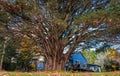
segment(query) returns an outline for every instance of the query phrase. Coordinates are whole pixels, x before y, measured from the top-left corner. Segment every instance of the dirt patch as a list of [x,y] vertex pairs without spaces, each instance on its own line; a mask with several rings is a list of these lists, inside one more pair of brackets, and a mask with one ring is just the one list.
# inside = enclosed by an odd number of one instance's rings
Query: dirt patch
[[1,73],[0,76],[9,76],[9,74],[7,73]]

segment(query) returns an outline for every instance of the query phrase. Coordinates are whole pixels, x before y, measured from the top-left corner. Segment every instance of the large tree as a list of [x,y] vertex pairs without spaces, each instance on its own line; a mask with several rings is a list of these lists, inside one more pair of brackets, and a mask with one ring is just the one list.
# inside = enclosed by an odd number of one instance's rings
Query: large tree
[[[63,69],[66,62],[73,51],[84,43],[89,42],[93,40],[95,40],[99,42],[102,41],[107,41],[109,38],[111,32],[110,30],[108,31],[109,26],[113,27],[117,27],[116,30],[119,26],[119,13],[115,13],[120,11],[118,9],[120,8],[119,4],[119,0],[113,1],[115,0],[73,0],[26,0],[4,1],[0,0],[1,5],[0,8],[3,15],[0,15],[1,17],[4,16],[9,15],[8,19],[7,17],[7,22],[0,19],[0,21],[6,25],[8,29],[13,31],[14,37],[24,37],[33,39],[36,44],[42,51],[46,59],[45,69],[48,70],[59,70]],[[115,11],[111,12],[109,12],[115,8],[116,7],[117,7]],[[115,33],[119,32],[119,30],[118,29]],[[114,14],[117,17],[113,17]],[[3,14],[6,13],[8,14]]]

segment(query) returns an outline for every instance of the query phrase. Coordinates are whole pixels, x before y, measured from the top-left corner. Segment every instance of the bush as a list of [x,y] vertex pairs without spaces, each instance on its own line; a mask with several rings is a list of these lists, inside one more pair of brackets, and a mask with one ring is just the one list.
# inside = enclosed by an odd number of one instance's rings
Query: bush
[[104,62],[104,67],[106,71],[113,71],[120,70],[120,64],[117,60],[109,59],[105,59]]

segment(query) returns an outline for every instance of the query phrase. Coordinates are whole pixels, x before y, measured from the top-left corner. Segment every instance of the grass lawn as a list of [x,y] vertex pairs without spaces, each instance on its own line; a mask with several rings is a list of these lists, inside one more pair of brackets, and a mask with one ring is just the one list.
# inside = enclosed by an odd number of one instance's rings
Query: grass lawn
[[120,76],[120,72],[100,72],[102,73],[94,72],[77,72],[73,73],[69,72],[7,72],[3,71],[5,72],[1,71],[0,74],[0,76]]

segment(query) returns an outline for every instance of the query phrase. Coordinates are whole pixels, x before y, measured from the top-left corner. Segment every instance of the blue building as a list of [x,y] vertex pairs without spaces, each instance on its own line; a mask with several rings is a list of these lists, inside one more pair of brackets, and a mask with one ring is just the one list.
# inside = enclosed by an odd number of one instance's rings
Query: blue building
[[79,53],[75,53],[71,54],[71,55],[68,62],[66,63],[65,70],[68,71],[72,69],[72,70],[83,71],[90,71],[97,72],[101,72],[101,67],[98,65],[93,64],[89,64],[84,56],[80,51]]
[[44,64],[45,63],[41,62],[40,63],[39,62],[37,66],[38,70],[39,71],[43,71],[44,69]]
[[82,67],[82,65],[86,65],[87,64],[87,60],[86,59],[80,51],[79,53],[75,53],[71,54],[70,58],[69,59],[70,63],[71,61],[73,65],[75,65],[77,61]]

